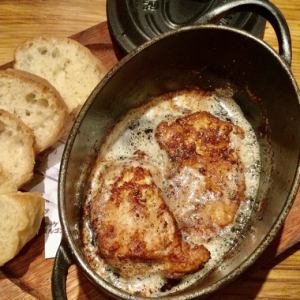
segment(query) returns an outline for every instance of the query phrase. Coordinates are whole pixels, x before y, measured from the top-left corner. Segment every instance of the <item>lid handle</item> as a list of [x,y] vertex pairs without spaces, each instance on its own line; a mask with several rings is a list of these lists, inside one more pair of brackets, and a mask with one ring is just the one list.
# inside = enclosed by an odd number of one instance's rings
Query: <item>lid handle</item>
[[241,11],[249,11],[257,14],[265,18],[271,24],[275,31],[277,37],[279,48],[279,54],[288,66],[292,65],[291,64],[292,57],[291,40],[289,28],[285,19],[283,15],[279,9],[274,5],[268,1],[260,0],[231,0],[209,11],[204,15],[200,17],[197,21],[198,24],[204,24],[212,22],[217,20],[230,14]]

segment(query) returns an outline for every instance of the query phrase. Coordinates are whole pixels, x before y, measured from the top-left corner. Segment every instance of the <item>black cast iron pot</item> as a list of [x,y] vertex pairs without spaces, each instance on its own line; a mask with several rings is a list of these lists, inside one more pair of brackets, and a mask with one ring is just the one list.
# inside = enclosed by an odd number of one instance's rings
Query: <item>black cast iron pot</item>
[[[204,24],[230,13],[243,10],[255,12],[266,18],[273,26],[277,35],[279,44],[279,55],[264,42],[242,31],[213,25],[204,25],[182,28],[157,38],[135,50],[119,62],[105,77],[92,93],[80,113],[72,129],[66,145],[61,166],[59,185],[59,212],[64,236],[56,257],[52,278],[52,291],[55,299],[66,299],[65,283],[68,267],[75,262],[90,280],[103,291],[117,298],[132,299],[146,299],[141,297],[130,295],[118,289],[98,276],[89,266],[82,252],[80,233],[81,207],[84,197],[84,187],[90,166],[95,158],[95,146],[99,145],[112,126],[130,109],[146,103],[150,97],[189,86],[198,86],[203,89],[212,89],[232,85],[235,91],[234,98],[255,130],[260,144],[262,167],[261,177],[258,195],[254,205],[251,230],[243,232],[238,251],[226,258],[222,265],[213,271],[203,280],[175,294],[159,298],[168,299],[191,299],[210,294],[234,279],[256,260],[273,239],[280,228],[291,206],[296,193],[299,181],[300,117],[298,88],[290,70],[291,58],[291,47],[289,31],[284,18],[277,8],[268,2],[255,0],[229,2],[217,8],[202,18],[200,23]],[[261,205],[265,200],[268,205]]]

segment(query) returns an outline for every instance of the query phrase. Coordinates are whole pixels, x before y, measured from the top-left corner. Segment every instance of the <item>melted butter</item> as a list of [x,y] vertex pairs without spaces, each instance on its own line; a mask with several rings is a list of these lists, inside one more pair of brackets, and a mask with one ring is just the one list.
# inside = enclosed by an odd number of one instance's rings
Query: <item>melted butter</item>
[[[105,171],[102,161],[112,161],[123,163],[136,164],[130,161],[136,151],[142,151],[150,158],[152,163],[164,177],[168,164],[168,159],[166,153],[160,149],[154,135],[156,127],[160,122],[172,120],[185,115],[200,111],[206,111],[223,120],[229,120],[243,129],[245,133],[244,140],[235,135],[231,134],[231,147],[237,150],[244,166],[245,186],[246,184],[245,199],[241,204],[234,222],[223,230],[219,236],[204,244],[211,253],[211,258],[203,269],[194,274],[186,275],[181,282],[165,293],[160,290],[166,281],[161,275],[155,274],[129,279],[120,278],[98,255],[89,221],[85,221],[83,232],[85,251],[91,265],[100,276],[117,287],[132,294],[137,294],[150,297],[157,297],[183,289],[198,280],[205,277],[208,272],[220,264],[224,256],[236,243],[241,229],[250,218],[252,209],[253,200],[256,196],[259,182],[260,166],[260,159],[259,146],[254,132],[250,124],[244,116],[240,108],[234,101],[230,90],[218,90],[211,94],[198,94],[189,93],[173,95],[164,95],[140,108],[129,112],[122,121],[117,124],[101,148],[96,166],[91,179],[91,191],[87,198],[85,205],[90,203],[99,187],[99,175]],[[202,193],[201,199],[194,196],[198,194],[197,190],[204,188],[204,177],[188,168],[184,168],[171,183],[176,186],[176,181],[185,182],[188,187],[186,191],[189,205],[184,207],[185,213],[190,213],[198,202],[204,203],[208,201],[212,201],[217,197],[211,192]],[[182,236],[188,242],[197,243],[194,237]],[[164,195],[168,198],[167,188]],[[235,174],[228,174],[234,179]],[[109,194],[104,198],[109,199]]]

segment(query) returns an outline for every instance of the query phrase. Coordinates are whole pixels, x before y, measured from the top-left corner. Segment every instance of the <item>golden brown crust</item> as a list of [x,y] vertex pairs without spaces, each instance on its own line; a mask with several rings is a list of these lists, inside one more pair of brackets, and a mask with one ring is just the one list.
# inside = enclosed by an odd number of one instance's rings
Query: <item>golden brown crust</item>
[[[164,202],[162,192],[157,186],[150,170],[144,167],[120,166],[118,170],[112,162],[111,167],[105,170],[102,176],[98,193],[91,205],[91,214],[92,226],[94,230],[100,255],[111,265],[119,270],[122,277],[131,277],[137,275],[142,275],[148,272],[160,272],[168,276],[177,277],[200,269],[209,258],[209,251],[202,246],[192,248],[182,240],[173,216]],[[111,176],[111,172],[116,172],[117,176]]]
[[[240,204],[244,196],[245,186],[243,171],[243,167],[236,149],[231,147],[231,135],[233,134],[243,139],[244,134],[243,130],[229,122],[221,120],[207,112],[198,112],[187,116],[179,118],[174,121],[160,123],[155,132],[155,136],[161,148],[167,152],[172,165],[169,176],[171,181],[173,180],[173,188],[179,188],[180,192],[177,196],[176,201],[170,202],[170,207],[175,216],[181,230],[184,230],[188,234],[192,233],[201,236],[205,240],[214,236],[225,226],[231,223]],[[191,180],[193,176],[204,177],[205,184],[202,190],[200,183],[195,197],[199,199],[198,203],[193,203],[195,206],[193,215],[183,214],[182,209],[188,205],[187,201],[189,192],[189,186],[184,186],[176,176],[180,177],[187,168],[194,170],[187,175]],[[210,197],[209,202],[206,198]],[[191,218],[194,219],[192,223]]]
[[98,197],[92,206],[92,215],[93,225],[97,233],[97,238],[101,253],[104,257],[156,259],[161,256],[169,254],[176,241],[176,229],[174,221],[161,197],[159,189],[157,188],[149,171],[141,167],[129,167],[123,169],[110,188],[108,200],[103,198],[103,189],[99,191]]
[[211,114],[207,112],[199,112],[177,119],[171,122],[161,122],[157,128],[155,135],[160,147],[166,150],[171,160],[176,166],[178,169],[184,166],[189,165],[195,168],[204,166],[208,166],[208,164],[217,162],[233,164],[238,159],[236,153],[230,146],[230,133],[235,129],[243,137],[243,133],[242,129],[226,121],[222,121]]

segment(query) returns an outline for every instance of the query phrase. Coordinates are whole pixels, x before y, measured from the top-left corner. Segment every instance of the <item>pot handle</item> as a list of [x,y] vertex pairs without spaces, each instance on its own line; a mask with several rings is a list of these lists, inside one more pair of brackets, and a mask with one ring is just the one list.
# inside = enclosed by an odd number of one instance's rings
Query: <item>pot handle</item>
[[198,19],[197,23],[201,24],[205,24],[210,22],[215,21],[227,15],[240,11],[249,11],[258,14],[263,17],[270,22],[276,33],[278,41],[279,49],[279,54],[288,66],[292,65],[291,64],[292,57],[291,40],[289,28],[285,19],[283,15],[279,9],[274,5],[268,1],[264,0],[231,0],[213,9],[202,16]]
[[67,245],[66,244],[66,243],[63,238],[62,241],[56,254],[56,255],[53,268],[51,281],[52,291],[52,296],[54,300],[63,300],[67,299],[66,290],[66,280],[68,272],[69,267],[73,264],[73,261],[71,257],[70,252]]

